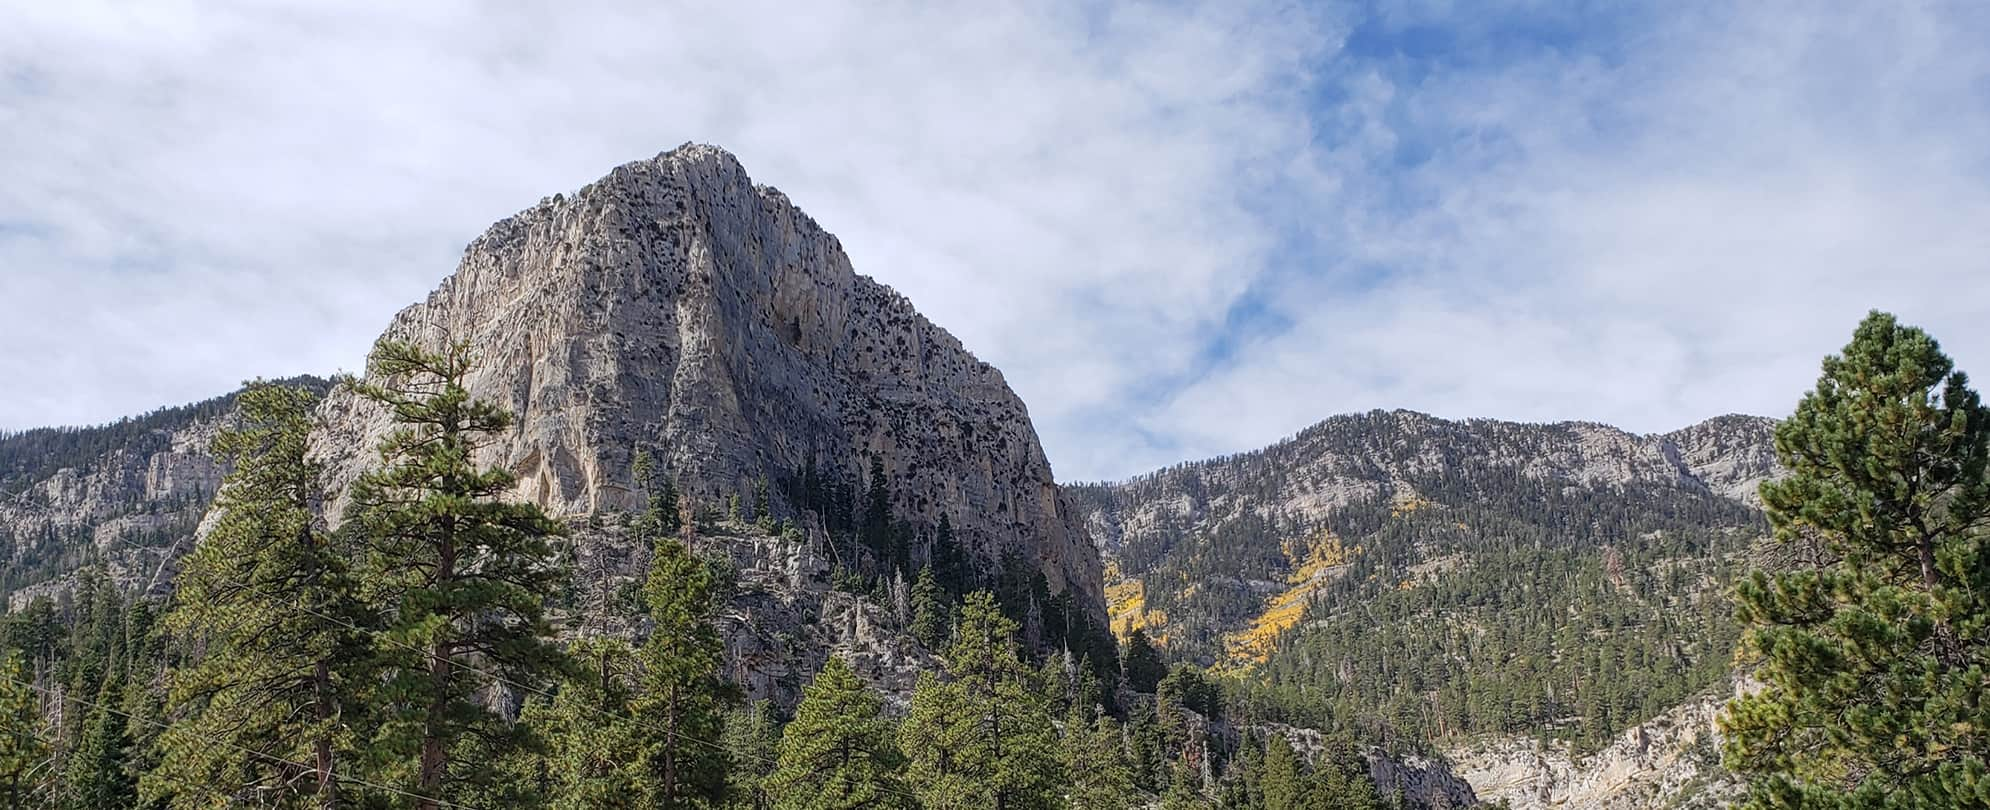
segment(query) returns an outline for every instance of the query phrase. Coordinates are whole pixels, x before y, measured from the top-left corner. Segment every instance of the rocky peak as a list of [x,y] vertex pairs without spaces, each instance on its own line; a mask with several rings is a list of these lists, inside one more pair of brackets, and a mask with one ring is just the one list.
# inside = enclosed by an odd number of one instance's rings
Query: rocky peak
[[1670,447],[1678,463],[1716,494],[1759,506],[1758,485],[1782,473],[1775,456],[1774,435],[1776,420],[1760,416],[1726,415],[1658,436],[1657,440]]
[[[642,501],[629,474],[634,452],[644,448],[656,455],[684,491],[709,502],[750,493],[757,480],[783,481],[807,466],[861,479],[873,455],[884,463],[896,518],[930,531],[946,515],[958,540],[987,572],[1006,558],[1024,560],[1096,617],[1103,615],[1098,558],[1057,486],[1023,404],[1001,377],[889,287],[854,272],[838,241],[776,190],[754,184],[735,158],[714,146],[689,145],[618,168],[572,195],[557,195],[495,225],[470,245],[455,272],[426,299],[396,315],[384,336],[433,347],[466,340],[480,357],[469,389],[514,411],[515,429],[483,450],[482,463],[502,465],[519,477],[518,495],[566,517],[629,508]],[[391,422],[382,408],[337,391],[323,407],[329,426],[317,444],[335,484],[330,511],[336,520],[346,486],[368,463]],[[774,486],[775,512],[799,512]]]

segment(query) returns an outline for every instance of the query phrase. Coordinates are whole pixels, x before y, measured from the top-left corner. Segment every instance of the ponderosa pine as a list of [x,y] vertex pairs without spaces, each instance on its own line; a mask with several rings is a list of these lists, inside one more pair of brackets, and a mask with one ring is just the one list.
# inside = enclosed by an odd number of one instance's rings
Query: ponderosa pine
[[1739,616],[1747,623],[1743,660],[1760,688],[1730,703],[1723,719],[1727,765],[1749,778],[1751,808],[1990,808],[1990,704],[1984,676],[1990,665],[1990,488],[1985,476],[1990,454],[1990,414],[1931,336],[1877,311],[1863,321],[1842,353],[1826,358],[1818,385],[1776,431],[1777,455],[1790,474],[1760,490],[1779,544],[1789,558],[1776,571],[1757,571],[1738,588]]
[[882,714],[882,700],[862,683],[844,660],[832,655],[805,691],[795,717],[782,734],[777,765],[763,786],[779,810],[856,810],[869,807],[884,810],[909,806],[906,793],[896,776],[903,763],[893,739],[893,723]]
[[715,742],[722,733],[731,691],[719,676],[724,647],[712,622],[716,585],[711,567],[675,538],[659,538],[653,551],[650,571],[642,592],[652,626],[636,654],[641,672],[631,704],[633,716],[652,735],[640,759],[648,774],[646,790],[657,807],[713,807],[725,797],[729,753]]
[[930,810],[989,808],[996,810],[1032,810],[1059,806],[1066,780],[1056,730],[1035,671],[1019,658],[1016,647],[1017,624],[1003,615],[992,593],[981,591],[970,594],[962,606],[954,641],[946,660],[947,681],[922,673],[908,715],[899,731],[900,747],[911,760],[906,774],[921,802]]
[[564,664],[544,613],[545,594],[556,592],[563,579],[549,541],[565,531],[532,504],[504,500],[515,481],[509,471],[476,466],[475,451],[511,425],[511,415],[495,404],[471,397],[464,384],[473,364],[468,346],[458,343],[439,353],[401,342],[382,339],[369,358],[369,380],[348,383],[356,393],[389,409],[398,426],[379,447],[380,465],[356,481],[348,527],[363,553],[358,569],[363,594],[386,624],[374,647],[383,667],[372,697],[379,716],[367,745],[379,778],[423,796],[417,807],[433,810],[452,797],[482,789],[494,776],[492,770],[454,760],[458,750],[474,739],[479,755],[493,761],[507,757],[527,728],[509,721],[484,695],[503,679],[527,684],[550,682]]
[[[239,395],[237,420],[213,440],[213,452],[232,467],[217,495],[212,528],[185,561],[161,630],[194,652],[169,671],[163,712],[168,727],[156,741],[158,761],[141,779],[141,792],[177,808],[208,807],[214,796],[181,787],[188,784],[219,784],[270,807],[338,806],[340,779],[348,771],[356,686],[367,677],[363,615],[346,562],[321,526],[315,510],[321,499],[321,466],[307,458],[316,396],[304,389],[254,381]],[[310,763],[315,773],[303,780],[290,763]]]

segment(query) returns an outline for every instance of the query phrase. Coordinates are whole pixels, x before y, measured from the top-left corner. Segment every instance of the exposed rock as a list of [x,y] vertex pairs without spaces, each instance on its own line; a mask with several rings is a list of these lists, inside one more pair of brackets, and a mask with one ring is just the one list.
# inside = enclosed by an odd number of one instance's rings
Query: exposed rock
[[1620,734],[1611,744],[1588,756],[1574,756],[1566,747],[1516,739],[1487,739],[1446,752],[1459,773],[1486,802],[1506,801],[1514,810],[1550,810],[1564,808],[1588,810],[1665,810],[1725,807],[1739,795],[1741,784],[1719,765],[1719,738],[1714,720],[1727,696],[1715,695],[1680,706]]
[[[827,540],[779,485],[808,465],[861,487],[872,455],[885,467],[895,517],[930,535],[943,514],[982,575],[992,580],[1007,559],[1021,560],[1095,619],[1104,620],[1098,555],[1058,489],[1024,406],[1001,377],[889,288],[853,272],[839,242],[772,188],[755,186],[731,154],[693,144],[619,168],[575,194],[556,196],[495,225],[469,246],[458,269],[428,299],[397,314],[384,336],[435,348],[466,341],[479,357],[470,392],[512,410],[515,427],[479,451],[478,463],[505,467],[519,478],[515,497],[535,502],[573,527],[581,614],[593,613],[577,632],[637,632],[604,601],[641,578],[648,554],[621,538],[618,515],[647,500],[631,481],[631,457],[640,448],[655,454],[685,493],[710,505],[769,481],[772,512],[804,523],[803,540],[768,537],[740,526],[695,538],[701,552],[730,557],[743,580],[722,621],[732,671],[753,697],[791,701],[831,651],[848,656],[858,672],[901,700],[931,656],[893,628],[894,620],[870,600],[830,590]],[[0,519],[14,601],[63,592],[93,545],[114,583],[127,590],[166,587],[224,473],[207,449],[232,403],[226,399],[148,417],[157,430],[93,434],[71,442],[75,463],[53,468],[25,455],[38,444],[0,444]],[[383,409],[340,388],[326,397],[313,453],[327,464],[329,523],[340,521],[350,483],[370,464],[392,423]]]
[[1302,520],[1326,518],[1335,508],[1390,492],[1414,496],[1403,484],[1415,476],[1465,466],[1512,468],[1529,479],[1587,487],[1619,487],[1639,483],[1696,488],[1753,505],[1753,487],[1778,473],[1772,441],[1774,419],[1726,415],[1670,433],[1641,436],[1596,423],[1527,424],[1484,419],[1454,421],[1399,409],[1333,417],[1263,449],[1164,469],[1117,483],[1080,487],[1104,496],[1087,502],[1081,516],[1103,549],[1115,550],[1131,536],[1183,531],[1211,507],[1250,492],[1256,512],[1280,511]]
[[[930,531],[944,514],[985,572],[1012,554],[1041,570],[1054,593],[1070,588],[1093,617],[1103,617],[1098,556],[1061,495],[1026,411],[997,370],[978,360],[891,289],[853,272],[837,240],[771,188],[755,186],[732,156],[714,147],[689,145],[648,160],[627,164],[571,196],[556,196],[493,226],[469,247],[456,273],[427,299],[397,314],[384,336],[430,346],[467,341],[481,358],[469,389],[514,411],[516,428],[482,450],[478,462],[503,466],[518,475],[518,495],[562,517],[628,508],[640,501],[629,474],[633,452],[649,447],[693,496],[710,501],[749,491],[756,479],[787,479],[808,464],[858,479],[873,454],[884,460],[897,517]],[[391,423],[382,408],[339,391],[323,407],[329,428],[316,444],[330,465],[335,520],[347,485],[367,464]],[[775,488],[776,513],[797,514]]]
[[1763,417],[1731,415],[1715,418],[1657,437],[1692,476],[1715,493],[1760,507],[1761,502],[1758,490],[1761,483],[1780,475],[1781,469],[1776,460],[1773,437],[1776,421]]
[[[769,700],[786,711],[795,708],[802,690],[831,654],[843,657],[860,677],[884,694],[888,711],[900,712],[908,705],[918,674],[939,667],[938,659],[910,636],[897,618],[869,597],[833,590],[826,538],[797,531],[775,536],[752,526],[727,522],[707,527],[689,538],[689,546],[703,558],[720,561],[731,575],[726,601],[716,621],[725,645],[723,673],[750,701]],[[644,632],[638,593],[649,566],[649,552],[616,522],[595,520],[572,525],[577,577],[568,626],[575,635],[641,636]]]
[[[1482,806],[1482,797],[1475,794],[1473,785],[1453,772],[1452,765],[1443,758],[1411,754],[1394,754],[1381,748],[1372,746],[1361,751],[1370,777],[1383,797],[1400,796],[1404,806],[1426,810],[1450,810]],[[1254,732],[1283,735],[1297,753],[1315,764],[1325,747],[1325,735],[1318,730],[1278,724],[1263,724],[1251,727]]]
[[[157,420],[158,424],[111,442],[100,452],[31,480],[24,477],[17,492],[0,491],[0,548],[4,548],[11,590],[7,595],[11,609],[19,609],[38,596],[62,597],[73,584],[73,570],[86,559],[99,559],[110,581],[125,590],[152,588],[159,583],[162,562],[173,553],[170,549],[190,538],[219,485],[224,470],[207,449],[222,422],[222,406],[205,404]],[[113,434],[115,427],[75,429],[71,434]]]

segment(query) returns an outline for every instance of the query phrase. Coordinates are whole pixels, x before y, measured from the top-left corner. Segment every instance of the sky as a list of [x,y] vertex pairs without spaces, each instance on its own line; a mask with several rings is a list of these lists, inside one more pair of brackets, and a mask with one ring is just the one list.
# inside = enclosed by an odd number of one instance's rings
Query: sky
[[97,422],[224,393],[246,378],[353,370],[394,311],[425,296],[488,223],[690,140],[721,145],[838,235],[858,270],[893,286],[1003,374],[1025,400],[1060,480],[1099,480],[1263,445],[1336,413],[1402,407],[1452,417],[1597,421],[1654,433],[1730,412],[1783,416],[1870,308],[1929,329],[1964,370],[1990,372],[1990,39],[1990,3],[1617,2],[1097,3],[124,2],[0,0],[0,429]]

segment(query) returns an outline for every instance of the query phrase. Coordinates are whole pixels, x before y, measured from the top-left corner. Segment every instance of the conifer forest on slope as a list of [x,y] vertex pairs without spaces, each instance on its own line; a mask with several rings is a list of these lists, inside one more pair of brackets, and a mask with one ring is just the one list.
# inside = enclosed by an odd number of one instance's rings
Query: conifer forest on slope
[[[164,599],[88,578],[69,600],[33,599],[5,617],[0,675],[0,788],[9,806],[120,807],[1381,807],[1408,801],[1371,780],[1369,745],[1400,749],[1452,734],[1529,733],[1586,743],[1725,679],[1736,666],[1758,684],[1723,714],[1725,763],[1746,781],[1748,807],[1917,808],[1990,806],[1990,708],[1980,698],[1990,645],[1990,414],[1929,336],[1876,312],[1774,433],[1783,475],[1761,488],[1761,508],[1640,486],[1576,493],[1468,469],[1404,483],[1419,496],[1359,499],[1318,527],[1232,521],[1234,536],[1182,549],[1128,549],[1144,576],[1284,581],[1313,565],[1293,622],[1239,650],[1225,636],[1277,602],[1173,592],[1146,606],[1165,618],[1129,631],[1123,646],[1029,577],[982,575],[894,522],[888,490],[807,470],[709,504],[673,492],[668,471],[638,456],[648,507],[608,517],[645,541],[648,577],[615,600],[634,633],[572,634],[569,527],[505,498],[510,474],[471,463],[475,445],[510,417],[464,390],[468,352],[381,342],[356,393],[393,409],[397,422],[333,531],[314,512],[324,496],[308,448],[315,388],[255,383],[241,394],[213,449],[232,463],[202,539]],[[790,711],[741,699],[723,670],[716,620],[733,578],[723,558],[694,552],[701,537],[724,529],[798,542],[797,518],[832,527],[836,587],[885,605],[892,624],[940,656],[900,706],[832,655]],[[774,518],[763,492],[781,486],[806,513]],[[1325,728],[1326,736],[1292,734],[1291,722]]]

